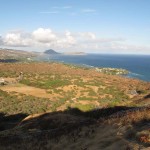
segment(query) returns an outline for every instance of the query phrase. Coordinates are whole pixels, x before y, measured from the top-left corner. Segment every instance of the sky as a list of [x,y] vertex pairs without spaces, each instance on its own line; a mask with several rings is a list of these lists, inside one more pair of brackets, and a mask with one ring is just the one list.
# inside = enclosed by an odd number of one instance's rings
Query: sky
[[97,53],[114,54],[118,53],[125,54],[150,54],[150,0],[54,0],[0,0],[0,48],[9,48],[32,51],[43,51],[47,49],[53,49],[60,52],[78,52]]

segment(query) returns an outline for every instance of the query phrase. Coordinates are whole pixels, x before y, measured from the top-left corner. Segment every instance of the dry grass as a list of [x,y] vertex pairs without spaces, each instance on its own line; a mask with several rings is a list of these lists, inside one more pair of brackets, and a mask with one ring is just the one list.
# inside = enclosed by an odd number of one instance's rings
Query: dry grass
[[135,107],[128,110],[122,111],[111,116],[107,121],[111,123],[113,122],[117,123],[117,121],[120,125],[124,125],[134,123],[141,122],[142,120],[145,121],[150,120],[150,106],[146,106],[148,107]]
[[[24,73],[24,79],[21,84],[17,84],[1,87],[0,94],[0,111],[6,114],[0,114],[0,150],[6,149],[4,150],[10,149],[14,150],[19,149],[37,149],[68,150],[72,149],[81,150],[129,150],[137,150],[150,147],[150,108],[148,105],[150,89],[149,90],[150,84],[139,80],[129,79],[117,76],[106,75],[98,73],[91,69],[85,69],[57,63],[18,63],[14,64],[0,64],[0,76],[15,79],[21,71]],[[135,89],[140,93],[131,99],[130,97],[129,91]],[[137,105],[141,106],[145,105],[147,107],[137,107]],[[29,116],[26,119],[25,116]]]
[[[16,85],[4,87],[1,87],[2,90],[9,92],[11,91],[23,94],[34,96],[41,98],[48,98],[55,101],[58,101],[59,104],[56,104],[54,110],[63,110],[69,106],[74,107],[81,105],[81,109],[87,110],[88,108],[92,108],[112,106],[121,105],[129,105],[133,102],[132,106],[136,103],[132,101],[145,97],[146,93],[150,92],[148,88],[150,84],[137,80],[129,79],[118,76],[105,75],[97,72],[92,69],[84,70],[86,69],[75,67],[75,68],[67,65],[56,63],[26,63],[4,64],[0,63],[0,76],[9,78],[14,79],[18,76],[20,72],[24,72],[24,79],[20,82],[23,84],[21,88]],[[130,95],[128,91],[135,89],[141,92],[136,98],[135,95]],[[59,101],[64,101],[61,106]],[[90,107],[91,104],[90,100],[94,105]]]

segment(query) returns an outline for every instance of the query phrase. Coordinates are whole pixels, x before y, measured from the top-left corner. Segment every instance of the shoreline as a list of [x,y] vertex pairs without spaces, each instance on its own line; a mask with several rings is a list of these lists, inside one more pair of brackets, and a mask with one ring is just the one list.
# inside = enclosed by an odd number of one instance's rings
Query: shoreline
[[[110,70],[108,69],[112,70],[111,69],[117,70],[119,71],[115,73],[117,74],[106,73],[102,71],[103,72],[99,71],[96,72],[99,72],[109,75],[115,75],[127,78],[139,80],[146,82],[150,82],[149,80],[145,80],[138,77],[139,76],[143,76],[139,74],[137,74],[126,69],[121,68],[107,67],[100,67],[84,64],[74,63],[64,62],[66,61],[52,60],[48,60],[50,59],[45,60],[41,60],[33,59],[32,61],[28,61],[24,62],[25,61],[9,62],[10,63],[37,63],[35,62],[40,63],[42,62],[47,63],[54,63],[63,64],[74,68],[89,69],[94,69],[96,71],[97,67],[99,69],[105,70],[106,69]],[[124,72],[121,73],[117,73],[121,70]],[[7,63],[5,62],[0,62],[1,63]]]
[[[89,69],[104,68],[112,68],[114,67],[98,67],[85,64],[72,63],[68,63],[63,61],[47,61],[49,62],[53,62],[62,64],[67,65],[68,65],[79,68]],[[139,74],[137,74],[126,69],[123,69],[124,70],[125,70],[129,73],[125,74],[114,74],[115,75],[127,78],[139,80],[146,82],[150,82],[149,80],[141,80],[143,79],[136,77],[139,76],[143,76]],[[121,69],[123,68],[113,68],[115,69]],[[112,75],[113,75],[113,74],[109,74]]]

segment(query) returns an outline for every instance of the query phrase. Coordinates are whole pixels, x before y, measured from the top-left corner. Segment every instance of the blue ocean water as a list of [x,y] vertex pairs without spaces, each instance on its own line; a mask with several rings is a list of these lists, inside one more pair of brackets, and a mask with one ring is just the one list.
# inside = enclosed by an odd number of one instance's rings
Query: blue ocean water
[[56,61],[61,62],[74,64],[85,65],[96,67],[104,67],[121,68],[126,69],[131,72],[128,75],[128,77],[141,79],[142,80],[146,81],[150,81],[150,55],[117,55],[99,54],[89,54],[85,55],[52,55],[47,58],[50,61]]

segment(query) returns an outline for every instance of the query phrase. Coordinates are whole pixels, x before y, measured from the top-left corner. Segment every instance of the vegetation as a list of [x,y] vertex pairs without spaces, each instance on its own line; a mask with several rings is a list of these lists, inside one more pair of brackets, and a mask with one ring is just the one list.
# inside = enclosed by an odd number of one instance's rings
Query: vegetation
[[[130,103],[130,96],[127,91],[131,90],[131,81],[123,80],[118,77],[117,78],[113,77],[110,80],[110,77],[104,76],[101,74],[97,73],[92,69],[85,70],[82,68],[73,65],[56,63],[55,62],[51,63],[37,63],[31,62],[33,63],[29,63],[3,64],[1,66],[1,71],[0,76],[2,77],[17,78],[20,72],[23,72],[23,80],[20,81],[21,84],[42,89],[46,91],[50,96],[50,102],[52,98],[52,108],[53,109],[43,107],[44,111],[55,110],[62,108],[64,109],[68,106],[73,106],[77,103],[81,106],[86,104],[89,105],[94,105],[94,107],[104,106],[108,106],[125,105]],[[145,83],[140,83],[134,80],[132,87],[133,88],[139,91],[146,91]],[[29,99],[34,99],[33,96],[28,96]],[[147,92],[141,92],[144,96]],[[119,81],[122,80],[122,83]],[[25,97],[25,92],[24,95]]]
[[49,111],[53,108],[52,103],[49,99],[41,98],[37,98],[32,96],[28,96],[23,94],[17,94],[16,96],[16,93],[8,93],[1,90],[0,91],[0,112],[2,112],[8,115],[22,113],[27,114],[31,114],[42,113],[48,111]]
[[[17,63],[13,64],[9,63],[0,65],[0,77],[4,78],[9,84],[5,86],[0,86],[0,131],[0,149],[4,149],[2,141],[10,144],[8,145],[8,149],[24,149],[23,147],[33,148],[35,145],[35,149],[63,149],[74,149],[74,144],[81,149],[87,149],[87,144],[90,149],[132,149],[136,146],[149,147],[149,119],[150,121],[149,102],[150,94],[149,83],[144,82],[137,80],[129,79],[118,76],[109,75],[97,72],[93,69],[85,69],[81,67],[76,67],[69,65],[57,63],[33,63]],[[20,72],[23,72],[23,80],[14,83],[10,82],[13,78],[16,82]],[[15,141],[22,140],[21,144],[17,147],[16,142],[12,142],[11,136]],[[95,142],[95,147],[91,147],[91,142]],[[136,91],[136,94],[132,94],[132,91]],[[71,145],[69,148],[68,144],[68,140]],[[88,143],[85,145],[81,143]]]
[[111,68],[96,68],[96,71],[99,72],[100,72],[111,75],[124,75],[129,74],[129,71],[125,69]]

